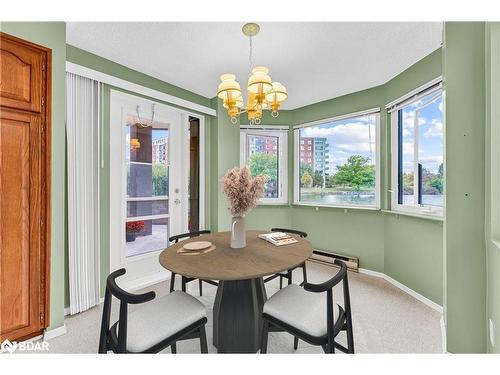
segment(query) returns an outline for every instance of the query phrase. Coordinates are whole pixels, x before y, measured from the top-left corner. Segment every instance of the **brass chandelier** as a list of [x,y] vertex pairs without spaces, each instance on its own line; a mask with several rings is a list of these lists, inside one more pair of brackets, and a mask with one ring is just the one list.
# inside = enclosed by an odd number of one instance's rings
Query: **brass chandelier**
[[240,85],[236,80],[235,74],[224,74],[220,76],[221,82],[218,87],[217,96],[223,100],[223,105],[227,110],[233,124],[237,124],[238,116],[242,113],[247,113],[248,119],[251,125],[262,123],[261,122],[264,109],[271,111],[271,115],[276,118],[279,114],[279,107],[287,98],[287,91],[284,85],[278,82],[272,82],[271,78],[268,74],[268,68],[261,66],[256,67],[252,69],[252,37],[258,34],[260,27],[257,23],[247,23],[242,28],[243,34],[249,37],[250,50],[249,57],[249,62],[251,74],[248,80],[247,89],[247,98],[245,107],[243,106],[244,102]]

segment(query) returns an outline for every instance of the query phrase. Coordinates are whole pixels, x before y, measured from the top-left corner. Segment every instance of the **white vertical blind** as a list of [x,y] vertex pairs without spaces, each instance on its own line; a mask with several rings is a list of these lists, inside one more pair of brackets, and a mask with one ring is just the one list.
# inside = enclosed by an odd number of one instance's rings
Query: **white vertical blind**
[[100,92],[99,82],[71,73],[66,73],[66,113],[68,188],[68,227],[69,261],[70,313],[75,314],[86,310],[99,304],[100,281],[99,250],[99,172]]

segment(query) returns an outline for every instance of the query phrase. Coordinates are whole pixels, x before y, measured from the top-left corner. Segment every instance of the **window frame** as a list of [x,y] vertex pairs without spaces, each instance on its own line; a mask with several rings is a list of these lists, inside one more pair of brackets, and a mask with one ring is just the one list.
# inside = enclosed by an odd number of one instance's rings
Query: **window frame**
[[[399,114],[404,108],[426,96],[438,91],[441,91],[442,102],[445,103],[445,92],[442,81],[442,77],[438,77],[396,100],[386,106],[391,123],[391,187],[389,191],[391,207],[391,211],[405,213],[437,217],[443,217],[445,209],[445,198],[446,180],[444,177],[443,192],[443,207],[428,205],[419,205],[421,206],[399,204],[399,164],[400,160],[399,149]],[[445,168],[445,118],[444,110],[442,114],[443,132],[443,168]],[[417,150],[418,146],[419,137],[417,138]],[[413,143],[415,146],[415,138]]]
[[[381,210],[381,189],[380,154],[380,119],[381,121],[380,107],[376,107],[369,109],[350,113],[305,123],[294,126],[293,132],[294,142],[294,157],[293,198],[293,205],[316,207],[324,207],[348,209],[371,210]],[[321,125],[326,123],[364,116],[367,115],[376,115],[375,128],[375,190],[375,205],[362,205],[344,204],[340,203],[336,204],[330,204],[307,202],[300,201],[300,182],[299,178],[300,158],[300,129],[308,127]]]
[[247,158],[247,135],[278,137],[278,179],[279,183],[278,190],[278,198],[262,198],[258,200],[258,205],[281,205],[289,203],[288,196],[288,147],[289,127],[287,126],[269,125],[240,125],[240,167],[246,166]]

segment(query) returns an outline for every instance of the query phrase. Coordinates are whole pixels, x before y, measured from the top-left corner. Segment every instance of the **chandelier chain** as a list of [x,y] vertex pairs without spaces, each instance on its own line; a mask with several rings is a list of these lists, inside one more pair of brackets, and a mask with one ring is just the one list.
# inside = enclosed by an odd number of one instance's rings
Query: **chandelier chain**
[[251,74],[252,69],[253,49],[253,44],[252,37],[250,34],[249,39],[249,73]]

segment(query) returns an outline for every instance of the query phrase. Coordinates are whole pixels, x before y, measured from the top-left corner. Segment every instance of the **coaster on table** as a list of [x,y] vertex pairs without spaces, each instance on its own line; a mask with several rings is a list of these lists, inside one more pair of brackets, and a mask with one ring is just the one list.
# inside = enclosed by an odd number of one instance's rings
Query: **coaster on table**
[[200,250],[196,251],[190,250],[186,250],[182,248],[178,249],[177,252],[178,254],[183,255],[195,255],[204,254],[212,251],[216,249],[216,246],[211,244],[210,247]]

